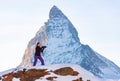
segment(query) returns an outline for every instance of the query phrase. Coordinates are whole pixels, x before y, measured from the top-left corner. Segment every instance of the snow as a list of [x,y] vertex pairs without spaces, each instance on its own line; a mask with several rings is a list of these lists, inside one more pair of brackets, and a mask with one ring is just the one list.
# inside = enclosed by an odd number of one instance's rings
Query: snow
[[5,74],[10,73],[16,70],[15,69],[14,67],[13,69],[5,70],[7,71],[0,72],[0,76],[1,76]]
[[13,80],[11,81],[20,81],[19,78],[13,78]]
[[107,81],[120,81],[120,79],[106,79],[108,80],[104,80]]

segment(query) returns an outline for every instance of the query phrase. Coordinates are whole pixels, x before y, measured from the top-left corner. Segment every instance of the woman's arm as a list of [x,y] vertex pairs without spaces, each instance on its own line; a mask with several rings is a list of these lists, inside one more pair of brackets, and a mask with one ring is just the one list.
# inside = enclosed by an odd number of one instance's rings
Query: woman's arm
[[46,47],[47,46],[42,46],[41,48],[41,52],[43,52]]

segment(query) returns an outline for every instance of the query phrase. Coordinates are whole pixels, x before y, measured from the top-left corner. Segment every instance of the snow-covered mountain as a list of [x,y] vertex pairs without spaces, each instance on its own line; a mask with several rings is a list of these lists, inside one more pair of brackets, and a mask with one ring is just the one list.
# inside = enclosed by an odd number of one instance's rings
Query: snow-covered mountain
[[[39,41],[41,44],[42,45],[46,45],[47,47],[42,55],[45,61],[45,65],[58,64],[76,64],[82,67],[88,71],[101,78],[120,78],[120,68],[111,61],[106,58],[102,56],[87,45],[83,45],[80,41],[79,36],[78,38],[78,33],[74,26],[73,25],[69,20],[62,12],[62,11],[55,6],[53,6],[50,11],[49,16],[49,18],[47,22],[45,22],[45,25],[40,28],[33,39],[31,39],[26,50],[21,64],[19,65],[24,67],[28,66],[32,66],[33,64],[34,58],[33,58],[35,50],[36,43]],[[38,61],[37,66],[39,66],[42,64],[39,62]]]

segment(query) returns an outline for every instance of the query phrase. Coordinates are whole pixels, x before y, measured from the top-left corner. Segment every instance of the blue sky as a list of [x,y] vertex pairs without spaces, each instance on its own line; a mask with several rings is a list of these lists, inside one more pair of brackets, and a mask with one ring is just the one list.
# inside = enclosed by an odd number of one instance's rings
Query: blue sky
[[44,22],[47,22],[49,15],[50,8],[54,5],[61,9],[64,14],[68,17],[75,27],[77,29],[81,43],[90,45],[94,50],[109,59],[116,63],[116,64],[120,66],[120,38],[120,0],[0,0],[0,71],[3,71],[17,66],[21,63],[24,52],[30,39],[34,37],[36,32],[38,31],[40,27],[44,25]]

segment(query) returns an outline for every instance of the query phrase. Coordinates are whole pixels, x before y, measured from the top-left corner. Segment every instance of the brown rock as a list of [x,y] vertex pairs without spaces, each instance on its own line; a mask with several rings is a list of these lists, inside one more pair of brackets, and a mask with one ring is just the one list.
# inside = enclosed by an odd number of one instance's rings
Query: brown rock
[[73,80],[71,81],[83,81],[81,76],[79,79]]
[[72,75],[74,76],[78,76],[79,73],[76,71],[74,71]]
[[68,75],[72,75],[74,71],[73,70],[71,67],[63,67],[65,68],[61,68],[59,69],[54,71],[55,74],[64,76]]
[[61,68],[59,69],[54,71],[55,74],[64,76],[68,75],[77,76],[79,74],[76,70],[75,72],[71,67],[63,67],[65,68]]
[[13,77],[12,74],[14,73],[9,73],[2,76],[3,77],[2,81],[12,81]]
[[39,78],[44,76],[48,74],[45,70],[47,69],[31,69],[29,70],[24,72],[20,78],[20,81],[35,81],[36,79],[40,79]]
[[52,81],[58,77],[54,76],[52,77],[48,77],[45,79]]
[[6,74],[1,77],[3,77],[2,81],[13,81],[11,80],[15,77],[16,78],[20,78],[20,81],[35,81],[35,80],[40,78],[41,77],[46,76],[44,75],[48,75],[48,71],[47,73],[46,69],[28,69],[30,70],[23,69],[23,71],[18,71],[14,73],[13,72],[11,73]]
[[0,80],[2,80],[2,77],[0,75]]

